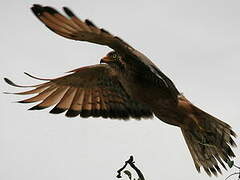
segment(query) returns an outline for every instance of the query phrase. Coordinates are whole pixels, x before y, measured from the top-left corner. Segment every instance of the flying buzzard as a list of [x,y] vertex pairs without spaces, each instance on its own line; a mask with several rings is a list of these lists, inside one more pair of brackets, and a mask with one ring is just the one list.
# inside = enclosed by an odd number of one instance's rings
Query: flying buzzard
[[31,77],[42,80],[47,80],[44,83],[32,86],[20,86],[5,78],[5,81],[12,86],[21,87],[32,87],[33,89],[25,92],[15,93],[20,95],[37,94],[36,96],[18,102],[21,103],[31,103],[41,101],[41,103],[29,109],[32,110],[40,110],[55,105],[55,107],[49,112],[55,114],[66,112],[66,117],[74,117],[79,115],[82,117],[96,117],[126,119],[133,118],[137,119],[146,118],[150,118],[154,115],[161,120],[169,124],[180,127],[194,162],[196,169],[200,172],[201,165],[208,175],[221,173],[219,163],[226,169],[224,162],[228,163],[231,157],[235,156],[231,148],[236,145],[232,138],[236,136],[229,125],[196,107],[181,94],[170,79],[165,75],[144,55],[135,49],[118,37],[114,36],[107,31],[96,26],[89,20],[82,21],[69,9],[65,6],[63,9],[67,16],[64,16],[52,7],[37,5],[33,5],[32,11],[41,22],[46,25],[49,29],[63,37],[70,39],[89,42],[107,46],[114,49],[102,58],[100,64],[84,67],[70,71],[68,75],[54,79],[41,79],[28,74]]

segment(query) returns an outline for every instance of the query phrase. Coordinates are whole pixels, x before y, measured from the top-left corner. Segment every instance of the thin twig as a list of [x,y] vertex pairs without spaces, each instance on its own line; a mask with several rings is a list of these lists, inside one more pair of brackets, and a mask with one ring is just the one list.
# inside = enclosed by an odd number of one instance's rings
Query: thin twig
[[117,174],[117,178],[121,178],[122,176],[121,177],[121,172],[126,168],[127,164],[133,161],[133,156],[130,156],[129,160],[125,161],[125,162],[124,166],[117,171],[118,175]]
[[233,163],[233,166],[240,170],[240,166],[234,165]]
[[238,169],[239,171],[239,172],[237,172],[233,173],[228,176],[226,176],[228,177],[224,179],[226,180],[235,175],[238,175],[238,180],[240,180],[240,171],[240,166],[238,166],[234,164],[231,166],[234,167]]
[[239,175],[239,172],[231,174],[228,176],[226,176],[228,177],[224,179],[226,180],[232,176],[235,175]]
[[145,180],[144,176],[140,170],[136,167],[134,163],[135,163],[134,160],[133,156],[129,156],[131,157],[126,161],[125,162],[124,166],[117,171],[118,175],[117,174],[117,178],[121,178],[122,176],[121,177],[121,172],[125,169],[128,164],[135,170],[139,178],[139,180]]

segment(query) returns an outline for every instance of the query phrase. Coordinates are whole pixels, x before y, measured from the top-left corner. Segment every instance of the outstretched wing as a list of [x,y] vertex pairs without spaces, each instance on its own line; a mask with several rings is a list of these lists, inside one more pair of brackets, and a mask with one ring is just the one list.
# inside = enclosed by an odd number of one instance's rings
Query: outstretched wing
[[66,7],[63,8],[64,12],[66,13],[68,17],[63,16],[63,15],[53,8],[48,6],[34,5],[31,9],[38,19],[43,23],[51,30],[56,33],[64,37],[75,40],[85,41],[102,45],[108,46],[121,54],[124,58],[128,64],[131,64],[131,66],[135,66],[142,74],[146,73],[146,77],[150,77],[148,80],[156,82],[156,81],[162,86],[166,87],[175,100],[179,93],[178,91],[170,79],[166,76],[144,55],[140,52],[136,50],[129,45],[118,37],[114,36],[105,30],[101,29],[94,25],[91,21],[87,20],[83,21],[77,17],[71,10]]
[[[49,112],[51,113],[58,114],[67,111],[65,115],[68,117],[74,117],[78,115],[82,117],[100,117],[109,118],[128,119],[129,117],[138,118],[147,118],[152,117],[152,111],[146,106],[137,102],[130,97],[116,77],[112,73],[108,66],[104,64],[96,65],[84,67],[71,71],[73,74],[54,79],[50,79],[45,83],[33,86],[20,86],[5,78],[5,81],[9,84],[16,87],[33,87],[34,89],[27,91],[13,94],[25,95],[38,93],[33,97],[18,102],[21,103],[32,103],[41,101],[41,103],[34,106],[29,110],[40,110],[55,105],[55,107]],[[39,79],[43,81],[47,79]]]
[[56,33],[64,37],[75,40],[86,41],[102,45],[105,45],[119,52],[125,53],[131,51],[132,48],[126,43],[118,37],[114,36],[105,30],[101,29],[94,25],[91,21],[87,20],[83,21],[77,17],[75,15],[71,10],[66,7],[63,8],[64,12],[66,13],[68,17],[63,16],[63,15],[53,8],[48,6],[44,6],[38,5],[35,4],[31,9],[38,19],[43,23],[51,30]]

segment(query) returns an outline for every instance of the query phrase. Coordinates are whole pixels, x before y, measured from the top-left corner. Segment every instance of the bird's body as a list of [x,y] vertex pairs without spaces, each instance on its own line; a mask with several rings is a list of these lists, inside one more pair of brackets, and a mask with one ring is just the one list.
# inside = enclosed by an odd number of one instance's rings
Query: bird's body
[[[71,74],[55,79],[48,79],[45,83],[33,86],[21,86],[17,85],[8,79],[4,79],[8,84],[19,87],[33,87],[33,90],[16,93],[24,95],[38,93],[33,97],[19,102],[24,103],[29,103],[41,101],[41,103],[29,109],[32,110],[37,110],[46,108],[55,105],[55,106],[50,112],[56,114],[66,112],[66,117],[74,117],[79,115],[82,117],[98,117],[124,119],[134,118],[138,119],[145,118],[150,118],[154,115],[158,118],[166,123],[179,127],[183,134],[197,169],[199,172],[201,165],[208,175],[221,173],[218,162],[226,169],[223,160],[227,163],[230,161],[230,157],[235,157],[230,147],[236,145],[231,137],[236,135],[229,125],[196,107],[181,94],[170,79],[160,71],[154,63],[144,55],[119,38],[114,36],[105,30],[97,27],[88,20],[84,22],[77,18],[73,12],[67,8],[63,8],[68,18],[62,15],[54,9],[50,7],[44,7],[40,5],[34,5],[32,8],[33,13],[52,31],[64,37],[71,39],[90,42],[108,46],[114,50],[108,53],[101,61],[106,64],[101,64],[84,67],[70,71]],[[45,79],[36,78],[42,80],[47,80]]]
[[[133,50],[138,54],[139,60],[132,59],[128,57],[124,64],[124,68],[119,69],[114,66],[112,67],[110,66],[114,74],[116,74],[118,79],[123,86],[129,96],[133,97],[139,103],[147,105],[158,118],[163,121],[169,124],[177,126],[184,125],[183,121],[184,117],[181,117],[185,114],[185,110],[179,106],[179,98],[186,103],[190,103],[185,99],[183,100],[183,96],[179,92],[171,80],[167,77],[148,59],[148,64],[151,64],[150,68],[143,64],[139,64],[136,69],[135,61],[148,58],[136,50]],[[138,68],[142,66],[142,68]]]

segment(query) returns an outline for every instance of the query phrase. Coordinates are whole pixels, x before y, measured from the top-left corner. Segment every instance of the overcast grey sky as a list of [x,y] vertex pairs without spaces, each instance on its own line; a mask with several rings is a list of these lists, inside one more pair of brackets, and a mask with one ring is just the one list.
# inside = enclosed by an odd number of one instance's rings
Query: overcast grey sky
[[[25,71],[37,76],[46,78],[57,77],[65,72],[85,65],[96,64],[110,49],[97,45],[64,39],[48,30],[31,12],[29,8],[35,3],[52,6],[58,8],[68,6],[82,19],[87,18],[122,38],[134,47],[143,52],[159,66],[161,70],[173,80],[180,91],[196,105],[231,125],[238,134],[240,129],[240,61],[240,0],[207,0],[195,1],[191,0],[143,1],[135,0],[129,1],[95,0],[65,1],[61,0],[41,1],[16,1],[10,0],[1,2],[0,55],[1,62],[0,73],[1,78],[7,77],[22,84],[39,83],[27,77],[22,73]],[[115,179],[117,169],[121,167],[130,155],[134,156],[138,166],[143,172],[148,180],[165,179],[209,179],[204,173],[198,174],[194,166],[189,152],[179,129],[165,124],[158,119],[138,121],[133,120],[125,122],[116,120],[88,119],[75,118],[70,120],[62,115],[56,115],[48,114],[48,110],[38,111],[26,111],[33,105],[12,103],[25,97],[0,94],[1,99],[0,103],[2,110],[0,124],[0,180],[72,180],[83,179],[90,180],[99,179],[110,180]],[[14,92],[20,90],[9,86],[1,80],[0,91]],[[239,158],[235,161],[240,164],[240,149],[233,149]],[[233,171],[223,171],[224,175],[218,178],[223,179]]]

